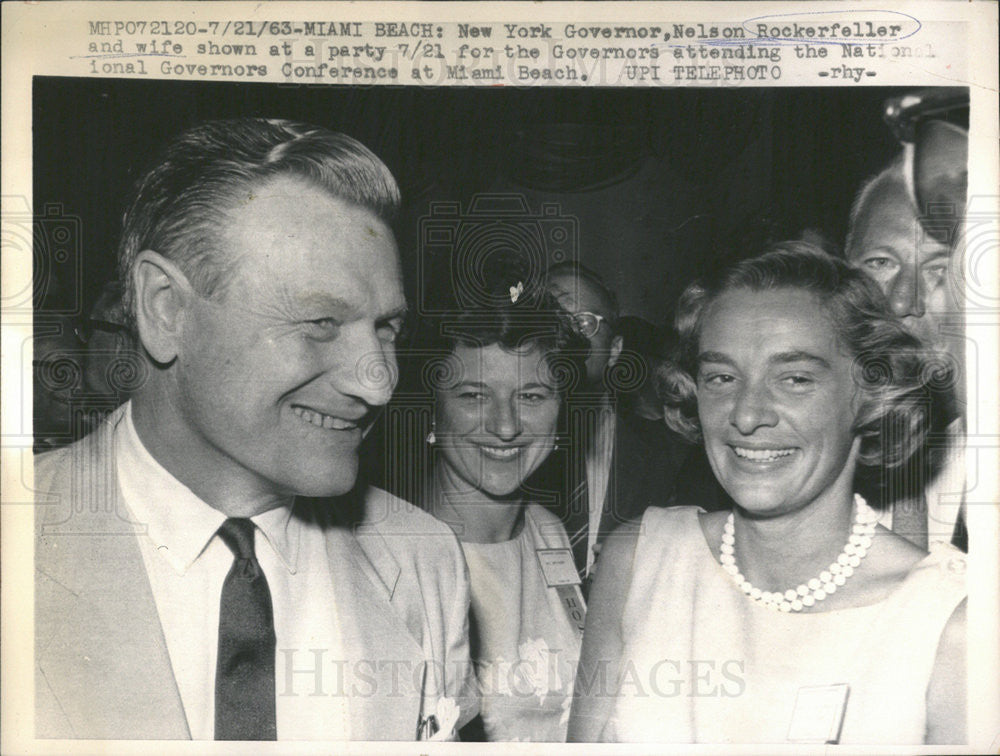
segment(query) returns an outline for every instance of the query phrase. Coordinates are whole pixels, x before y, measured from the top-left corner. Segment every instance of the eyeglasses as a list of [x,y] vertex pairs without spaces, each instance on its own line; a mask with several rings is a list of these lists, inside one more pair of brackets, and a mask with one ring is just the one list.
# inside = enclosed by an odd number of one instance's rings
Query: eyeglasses
[[85,345],[89,342],[95,331],[99,331],[112,334],[128,333],[128,329],[125,325],[104,320],[96,319],[86,319],[76,324],[73,329],[78,340]]
[[572,314],[574,326],[577,333],[585,338],[589,339],[596,335],[600,328],[602,323],[606,322],[610,325],[610,320],[604,316],[596,313],[584,311]]

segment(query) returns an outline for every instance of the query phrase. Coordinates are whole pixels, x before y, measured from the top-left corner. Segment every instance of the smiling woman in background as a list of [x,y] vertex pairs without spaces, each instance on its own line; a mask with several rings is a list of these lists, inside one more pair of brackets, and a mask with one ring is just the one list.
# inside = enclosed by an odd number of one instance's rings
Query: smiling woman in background
[[424,486],[422,506],[453,529],[461,542],[469,568],[472,591],[470,636],[481,696],[482,736],[489,740],[564,741],[582,628],[582,600],[575,584],[555,586],[560,574],[575,576],[569,542],[561,520],[538,504],[524,482],[554,450],[565,389],[570,378],[581,375],[587,346],[549,295],[512,278],[498,285],[492,307],[467,310],[429,325],[434,335],[428,353],[434,356],[423,372],[434,393],[433,426],[426,440],[431,448],[429,477]]
[[666,382],[668,422],[678,431],[702,438],[714,473],[736,505],[731,512],[706,512],[694,506],[647,510],[640,526],[624,527],[606,543],[591,599],[570,730],[570,740],[779,743],[962,743],[965,738],[965,589],[963,555],[947,544],[929,554],[875,523],[877,516],[852,489],[857,465],[900,465],[924,440],[927,369],[923,347],[891,314],[877,286],[839,260],[797,242],[737,264],[685,291],[678,309],[679,346]]

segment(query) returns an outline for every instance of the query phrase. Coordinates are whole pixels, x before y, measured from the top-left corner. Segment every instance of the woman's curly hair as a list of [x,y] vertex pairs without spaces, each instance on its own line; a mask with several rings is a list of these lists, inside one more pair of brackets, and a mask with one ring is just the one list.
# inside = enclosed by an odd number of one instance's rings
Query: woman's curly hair
[[675,321],[677,346],[657,374],[657,384],[669,426],[693,442],[701,442],[696,393],[698,343],[703,319],[710,303],[729,290],[767,291],[786,288],[807,290],[816,296],[828,314],[840,344],[854,360],[852,375],[861,391],[862,400],[853,429],[861,440],[859,465],[896,467],[905,463],[925,442],[928,424],[929,387],[951,370],[943,356],[937,357],[903,327],[890,310],[882,290],[861,271],[805,242],[784,242],[772,246],[762,255],[738,262],[688,286],[679,300]]
[[583,382],[590,343],[576,332],[572,318],[547,291],[515,262],[495,265],[480,287],[478,305],[424,316],[416,322],[406,348],[399,351],[401,379],[387,413],[392,417],[392,451],[384,456],[384,467],[374,471],[378,484],[400,497],[421,504],[428,501],[433,494],[436,450],[424,441],[432,425],[440,393],[462,380],[463,365],[453,358],[458,347],[484,348],[497,346],[511,353],[538,351],[549,371],[545,378],[561,397],[554,442],[565,441],[564,448],[571,440],[566,398]]
[[589,342],[575,331],[571,317],[543,287],[530,282],[527,286],[514,275],[507,275],[490,285],[489,301],[482,306],[424,319],[420,326],[421,333],[415,339],[423,365],[425,387],[435,389],[447,382],[443,372],[449,372],[443,362],[459,345],[480,348],[496,345],[510,352],[539,348],[560,394],[566,395],[580,384],[586,371],[584,362],[589,352]]

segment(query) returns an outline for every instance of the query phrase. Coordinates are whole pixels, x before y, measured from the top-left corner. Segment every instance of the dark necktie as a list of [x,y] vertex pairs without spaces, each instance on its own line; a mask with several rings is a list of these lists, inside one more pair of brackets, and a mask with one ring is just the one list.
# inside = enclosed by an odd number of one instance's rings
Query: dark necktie
[[275,657],[276,641],[271,598],[266,579],[254,553],[254,524],[247,518],[229,518],[219,529],[218,534],[234,554],[234,562],[223,584],[220,606],[218,656],[215,686],[215,740],[276,740]]
[[587,479],[587,467],[586,452],[593,440],[596,433],[596,411],[590,406],[578,406],[571,409],[569,413],[570,433],[575,442],[570,446],[568,459],[569,469],[566,478],[568,485],[564,522],[577,569],[586,589],[586,572],[588,552],[589,516],[589,491]]
[[567,517],[565,523],[577,570],[583,579],[586,573],[589,524],[589,516],[588,507],[589,501],[587,481],[585,477],[578,481],[569,495]]

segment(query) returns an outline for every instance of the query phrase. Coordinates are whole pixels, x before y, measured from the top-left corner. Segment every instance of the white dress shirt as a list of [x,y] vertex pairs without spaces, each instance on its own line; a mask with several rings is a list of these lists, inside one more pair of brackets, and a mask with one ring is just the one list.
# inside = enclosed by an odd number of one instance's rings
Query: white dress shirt
[[928,517],[928,536],[929,544],[951,542],[961,505],[965,497],[966,482],[965,451],[965,433],[963,421],[959,419],[953,422],[947,429],[945,456],[941,469],[934,479],[928,483],[925,493]]
[[609,483],[614,446],[616,423],[616,414],[610,403],[605,399],[595,413],[594,422],[586,451],[586,473],[588,489],[588,537],[586,574],[589,575],[595,562],[594,548],[596,544],[605,500]]
[[[137,522],[146,524],[146,533],[138,539],[192,739],[214,739],[214,698],[221,588],[234,559],[231,551],[215,533],[227,517],[197,497],[153,458],[138,436],[128,406],[115,434],[118,481],[123,500]],[[320,529],[293,516],[293,507],[280,507],[250,518],[255,525],[255,553],[268,582],[273,607],[276,639],[276,718],[278,739],[344,740],[350,737],[347,695],[338,695],[337,662],[344,658],[336,617],[336,598],[324,534]]]
[[[945,543],[951,543],[955,530],[960,509],[965,497],[966,482],[965,451],[966,446],[964,426],[961,420],[955,420],[946,430],[946,444],[944,461],[936,476],[926,484],[923,494],[927,513],[927,526],[928,548]],[[888,529],[893,530],[893,506],[891,505],[882,510],[879,523]]]

